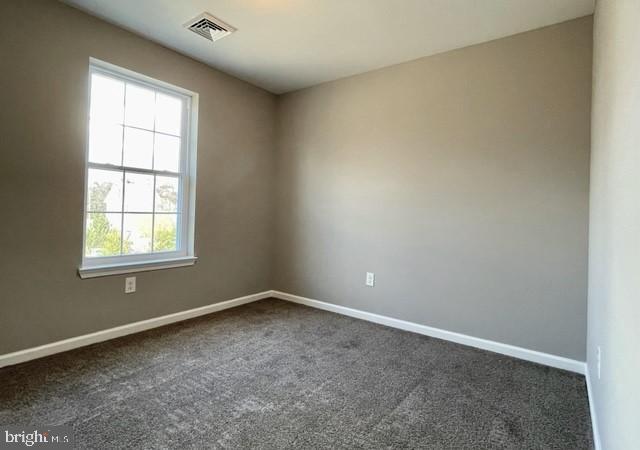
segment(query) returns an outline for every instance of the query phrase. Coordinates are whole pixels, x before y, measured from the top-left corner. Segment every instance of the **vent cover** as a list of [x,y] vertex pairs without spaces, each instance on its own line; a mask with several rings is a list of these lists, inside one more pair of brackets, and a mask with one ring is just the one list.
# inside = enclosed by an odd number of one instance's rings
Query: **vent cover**
[[231,34],[236,31],[236,29],[210,14],[205,12],[199,15],[185,24],[184,26],[195,33],[213,42]]

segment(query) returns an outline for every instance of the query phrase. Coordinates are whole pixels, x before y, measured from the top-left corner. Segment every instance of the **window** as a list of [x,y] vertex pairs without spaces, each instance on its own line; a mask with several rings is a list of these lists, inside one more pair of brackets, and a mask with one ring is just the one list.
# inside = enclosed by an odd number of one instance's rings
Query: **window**
[[82,278],[137,271],[194,264],[193,244],[195,168],[195,135],[197,94],[93,59],[90,66],[90,96],[84,222],[83,262],[79,271]]

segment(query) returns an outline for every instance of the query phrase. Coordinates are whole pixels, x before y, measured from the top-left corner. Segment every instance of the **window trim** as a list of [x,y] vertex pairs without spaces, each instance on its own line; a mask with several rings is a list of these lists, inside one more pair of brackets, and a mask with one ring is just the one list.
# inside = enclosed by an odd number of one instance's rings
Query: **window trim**
[[[193,265],[197,259],[194,252],[195,203],[198,103],[198,94],[188,90],[91,57],[89,63],[87,99],[85,161],[84,176],[83,232],[82,247],[82,262],[78,270],[80,278],[87,278]],[[179,179],[182,195],[178,197],[180,222],[177,237],[178,250],[174,251],[127,255],[89,257],[85,257],[88,184],[88,171],[93,165],[108,170],[110,166],[115,170],[122,171],[124,176],[125,171],[148,174],[149,170],[117,165],[89,163],[89,135],[90,131],[89,112],[91,97],[91,80],[94,73],[115,77],[127,82],[183,98],[183,113]]]

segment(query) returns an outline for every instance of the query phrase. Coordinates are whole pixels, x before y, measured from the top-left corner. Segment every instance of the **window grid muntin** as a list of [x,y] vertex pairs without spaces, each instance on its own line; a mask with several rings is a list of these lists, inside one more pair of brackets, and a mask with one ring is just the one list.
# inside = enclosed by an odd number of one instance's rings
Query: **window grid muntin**
[[[187,200],[189,186],[187,169],[190,157],[187,148],[190,121],[189,110],[191,96],[164,87],[92,65],[90,73],[90,78],[95,74],[120,81],[124,86],[122,117],[120,121],[109,123],[122,127],[122,138],[120,150],[120,165],[105,163],[99,163],[88,161],[91,152],[87,151],[87,167],[85,175],[87,179],[86,188],[88,193],[88,169],[92,168],[104,170],[110,170],[122,173],[122,211],[113,212],[99,211],[90,211],[85,202],[85,231],[87,226],[88,214],[92,213],[121,214],[120,239],[120,255],[92,256],[87,255],[86,240],[83,246],[83,260],[104,260],[110,263],[114,260],[125,262],[138,260],[142,257],[149,256],[155,259],[162,256],[183,256],[189,253],[186,247],[188,236],[188,205]],[[150,90],[154,92],[154,106],[156,106],[158,97],[160,93],[179,100],[181,105],[180,135],[155,130],[158,111],[154,111],[154,123],[152,129],[125,124],[127,89],[128,84],[137,85]],[[137,129],[152,132],[154,137],[154,144],[151,169],[133,167],[124,165],[124,150],[125,128]],[[124,239],[124,222],[125,214],[152,214],[151,235],[151,252],[143,253],[123,253]],[[152,212],[125,211],[124,205],[126,193],[126,172],[142,173],[153,175],[153,203]],[[154,169],[156,153],[155,142],[157,134],[179,139],[178,160],[178,172]],[[155,215],[171,215],[175,217],[176,227],[176,242],[174,250],[162,251],[154,251],[155,245]],[[175,212],[155,212],[157,176],[176,178],[178,191],[177,195]]]

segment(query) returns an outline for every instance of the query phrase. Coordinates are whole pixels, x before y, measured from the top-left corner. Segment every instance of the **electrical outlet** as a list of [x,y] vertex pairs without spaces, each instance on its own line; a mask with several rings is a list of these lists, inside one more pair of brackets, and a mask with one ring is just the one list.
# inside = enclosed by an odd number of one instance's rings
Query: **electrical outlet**
[[365,282],[366,286],[373,287],[374,287],[375,283],[375,274],[371,272],[367,272],[366,274],[366,278]]
[[598,379],[601,379],[601,375],[602,357],[602,353],[601,348],[599,345],[597,348],[597,373]]
[[125,280],[125,293],[127,293],[127,294],[136,292],[136,277],[127,277]]

